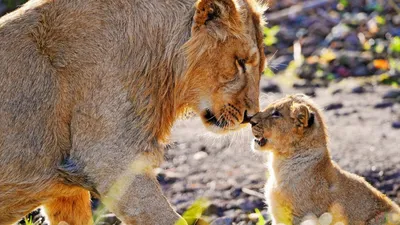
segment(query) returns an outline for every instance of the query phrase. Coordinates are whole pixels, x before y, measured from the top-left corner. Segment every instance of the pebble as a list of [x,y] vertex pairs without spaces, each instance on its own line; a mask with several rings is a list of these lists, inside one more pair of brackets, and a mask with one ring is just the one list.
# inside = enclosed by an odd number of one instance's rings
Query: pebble
[[281,93],[281,89],[280,88],[276,83],[271,81],[272,82],[267,82],[269,83],[261,88],[263,92],[268,93]]
[[224,215],[225,208],[215,204],[216,203],[211,203],[207,209],[202,213],[205,215],[218,215],[216,216],[220,217]]
[[324,108],[326,111],[339,109],[343,107],[343,104],[341,103],[331,103],[324,107]]
[[339,88],[340,89],[334,89],[336,90],[332,91],[332,95],[336,95],[337,94],[342,93],[343,90]]
[[218,218],[211,223],[210,225],[232,225],[233,221],[233,218],[227,217],[220,217],[222,218]]
[[395,99],[399,97],[400,97],[400,89],[393,89],[395,90],[390,90],[385,93],[383,97],[383,99]]
[[305,90],[304,93],[306,95],[310,97],[316,97],[317,94],[316,93],[314,88],[309,88]]
[[343,66],[339,66],[336,70],[336,73],[341,77],[349,77],[351,75],[351,71],[347,68]]
[[396,121],[392,123],[392,127],[396,129],[400,129],[400,121]]
[[366,91],[366,89],[362,86],[356,86],[358,87],[354,87],[351,92],[353,93],[360,94],[367,92]]
[[200,151],[198,152],[193,155],[193,159],[196,160],[200,160],[206,158],[208,155],[208,153],[203,151]]
[[400,15],[394,15],[392,18],[392,23],[395,25],[399,25],[400,27]]
[[356,33],[353,32],[347,36],[344,41],[344,48],[347,50],[351,50],[353,51],[360,50],[361,45],[358,37]]
[[352,70],[352,74],[355,76],[366,76],[371,74],[371,73],[368,68],[368,67],[364,65],[360,65],[356,67]]
[[380,109],[384,108],[391,107],[393,106],[393,102],[385,101],[383,102],[381,102],[374,105],[374,108]]

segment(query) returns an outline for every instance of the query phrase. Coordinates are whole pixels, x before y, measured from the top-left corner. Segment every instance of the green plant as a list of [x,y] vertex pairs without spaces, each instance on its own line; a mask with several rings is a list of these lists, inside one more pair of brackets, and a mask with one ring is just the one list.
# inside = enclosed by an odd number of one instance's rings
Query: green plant
[[[201,198],[197,200],[183,213],[183,215],[182,216],[186,222],[187,222],[190,224],[194,224],[197,219],[200,219],[204,211],[205,210],[209,207],[210,203],[207,199]],[[182,221],[180,220],[176,222],[175,225],[177,225],[186,224]]]
[[259,208],[258,210],[256,207],[255,212],[258,216],[258,223],[257,221],[256,225],[265,225],[266,223],[266,222],[262,214],[259,210]]
[[339,2],[345,9],[349,4],[348,0],[339,0]]
[[386,24],[386,20],[385,17],[378,15],[375,17],[375,22],[376,20],[377,24],[381,25],[385,25]]
[[265,76],[270,77],[272,77],[276,74],[267,66],[264,70],[263,72]]
[[280,26],[276,25],[270,28],[266,27],[265,26],[263,31],[264,35],[264,44],[267,46],[271,46],[277,42],[278,41],[276,37],[277,34],[280,30]]
[[31,214],[29,218],[25,217],[24,220],[26,225],[35,225],[33,222],[32,216]]
[[399,36],[395,36],[397,37],[394,37],[391,41],[389,48],[392,53],[400,53],[400,38]]

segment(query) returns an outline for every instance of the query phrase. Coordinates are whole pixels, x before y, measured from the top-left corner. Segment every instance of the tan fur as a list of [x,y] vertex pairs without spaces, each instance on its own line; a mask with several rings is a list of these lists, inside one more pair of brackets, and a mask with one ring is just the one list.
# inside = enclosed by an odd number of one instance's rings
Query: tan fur
[[70,224],[92,224],[87,190],[100,196],[103,202],[127,224],[171,225],[179,218],[163,195],[152,171],[161,164],[165,147],[173,122],[188,110],[192,109],[200,115],[207,127],[216,132],[224,132],[240,128],[245,114],[251,116],[258,111],[259,80],[264,64],[261,25],[261,12],[254,0],[150,0],[144,1],[130,0],[31,0],[19,9],[0,18],[0,225],[14,222],[39,205],[44,204],[53,225],[62,220]]
[[[332,161],[327,145],[327,135],[326,126],[320,110],[310,99],[303,95],[294,95],[283,98],[272,103],[262,112],[255,115],[251,120],[255,137],[254,149],[263,151],[268,150],[271,156],[269,164],[270,177],[266,186],[266,195],[269,211],[272,216],[273,224],[299,224],[309,216],[313,215],[319,217],[324,213],[331,213],[333,223],[340,222],[346,225],[357,225],[368,224],[372,225],[383,224],[400,224],[400,208],[388,198],[366,182],[363,178],[345,171]],[[263,138],[267,140],[264,146],[262,142]]]

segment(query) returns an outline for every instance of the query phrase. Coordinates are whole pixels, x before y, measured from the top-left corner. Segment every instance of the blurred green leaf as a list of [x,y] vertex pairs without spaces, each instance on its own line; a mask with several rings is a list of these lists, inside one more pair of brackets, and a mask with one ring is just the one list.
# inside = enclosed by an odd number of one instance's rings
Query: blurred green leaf
[[396,53],[400,53],[400,37],[398,36],[397,36],[393,38],[390,44],[390,47],[389,48],[391,52]]
[[332,73],[328,73],[326,76],[327,80],[331,80],[330,81],[335,79],[335,75]]
[[193,223],[202,216],[203,212],[209,207],[210,203],[207,199],[202,198],[197,200],[183,213],[182,218],[183,216],[184,220],[180,220],[175,223],[175,225],[187,224],[186,223],[186,222]]
[[349,4],[348,0],[339,0],[339,2],[344,8],[348,6]]
[[267,66],[263,72],[265,76],[270,77],[276,76],[275,75],[275,73]]
[[32,217],[32,216],[31,214],[29,218],[24,218],[24,221],[26,225],[34,225]]
[[381,25],[385,25],[386,24],[386,20],[383,16],[379,16],[379,15],[375,17],[375,19],[377,23],[377,24]]
[[280,30],[280,26],[276,25],[270,28],[268,27],[264,27],[264,31],[263,29],[264,35],[264,44],[267,46],[271,46],[276,43],[278,41],[276,37],[277,34]]
[[256,225],[265,225],[266,223],[266,222],[262,214],[259,210],[259,208],[258,210],[256,207],[255,212],[258,216],[258,223],[257,221]]
[[375,47],[374,49],[376,53],[380,54],[384,52],[383,51],[385,50],[385,45],[382,43],[378,43]]

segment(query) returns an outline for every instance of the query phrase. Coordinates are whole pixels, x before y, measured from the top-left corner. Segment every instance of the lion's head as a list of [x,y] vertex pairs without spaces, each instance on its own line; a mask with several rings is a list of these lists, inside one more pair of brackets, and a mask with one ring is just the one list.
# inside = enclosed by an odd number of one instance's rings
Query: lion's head
[[261,29],[262,25],[262,12],[260,7],[254,0],[198,0],[195,6],[195,10],[192,24],[191,37],[184,47],[187,58],[188,69],[185,78],[191,90],[185,90],[185,93],[189,92],[190,106],[200,115],[205,126],[212,131],[219,133],[240,128],[244,122],[259,110],[259,85],[260,77],[264,67],[263,36]]
[[310,98],[302,94],[296,94],[280,99],[272,103],[262,112],[256,114],[251,120],[253,134],[255,137],[253,145],[253,149],[258,150],[270,150],[281,153],[290,153],[290,151],[320,147],[326,145],[326,129],[320,112]]

